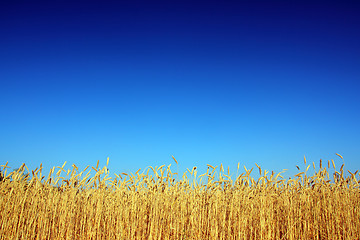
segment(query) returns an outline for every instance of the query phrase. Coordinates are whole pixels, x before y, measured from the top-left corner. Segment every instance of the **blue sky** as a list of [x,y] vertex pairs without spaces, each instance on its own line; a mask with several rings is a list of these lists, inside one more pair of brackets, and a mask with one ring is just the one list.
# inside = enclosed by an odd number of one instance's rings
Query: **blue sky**
[[0,162],[15,168],[25,162],[31,170],[43,163],[45,170],[68,161],[68,167],[73,163],[82,168],[87,165],[106,164],[106,158],[110,156],[110,172],[135,172],[138,168],[174,163],[170,155],[177,157],[180,172],[195,165],[202,171],[208,164],[229,166],[235,170],[238,162],[250,168],[258,164],[266,169],[277,171],[289,168],[289,174],[297,172],[295,165],[301,165],[305,154],[309,162],[332,159],[342,163],[335,153],[343,154],[347,169],[354,171],[360,168],[360,110],[360,59],[359,4],[354,1],[342,1],[337,3],[310,1],[240,1],[236,3],[220,1],[199,2],[173,1],[155,2],[127,1],[57,1],[35,2],[8,1],[0,6],[0,113]]

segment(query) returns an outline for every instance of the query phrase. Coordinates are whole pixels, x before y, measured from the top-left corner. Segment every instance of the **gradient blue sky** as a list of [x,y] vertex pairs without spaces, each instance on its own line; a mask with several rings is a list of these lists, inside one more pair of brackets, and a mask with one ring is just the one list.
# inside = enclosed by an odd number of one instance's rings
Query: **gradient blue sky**
[[196,2],[192,1],[43,1],[9,1],[0,3],[0,164],[7,162],[15,169],[25,162],[31,170],[43,163],[45,169],[60,165],[65,161],[83,168],[87,165],[106,164],[106,158],[110,156],[110,172],[135,172],[138,168],[173,163],[172,154],[178,159],[180,171],[196,166],[201,170],[208,164],[217,165],[221,163],[235,169],[238,162],[250,168],[258,164],[265,169],[279,171],[285,168],[291,173],[297,172],[295,165],[302,165],[304,155],[311,161],[334,159],[339,165],[343,162],[334,153],[341,153],[344,157],[347,169],[354,171],[360,168],[360,13],[359,1],[320,2],[316,1],[240,1],[236,3],[221,1]]

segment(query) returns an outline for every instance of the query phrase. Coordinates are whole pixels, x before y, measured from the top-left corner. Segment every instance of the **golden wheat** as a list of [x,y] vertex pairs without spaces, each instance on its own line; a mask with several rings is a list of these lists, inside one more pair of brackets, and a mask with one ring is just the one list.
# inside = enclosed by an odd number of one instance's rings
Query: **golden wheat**
[[[109,175],[108,160],[105,167],[99,169],[99,160],[95,167],[87,167],[81,172],[76,165],[72,165],[72,169],[65,170],[66,161],[54,176],[56,167],[52,168],[46,179],[42,174],[42,166],[26,175],[26,166],[22,165],[18,170],[8,173],[7,163],[1,166],[0,185],[0,239],[360,239],[360,202],[359,173],[348,171],[349,175],[345,175],[344,164],[339,170],[335,170],[335,164],[332,159],[334,169],[330,169],[330,160],[327,168],[323,168],[321,160],[319,169],[313,164],[314,171],[313,175],[308,175],[309,167],[304,156],[305,170],[288,179],[284,179],[281,172],[277,173],[268,171],[255,164],[261,176],[256,180],[250,176],[252,169],[247,169],[232,180],[229,167],[225,175],[223,164],[216,173],[217,168],[209,165],[206,173],[197,175],[197,168],[193,167],[183,174],[181,180],[173,178],[178,173],[172,173],[169,166],[149,167],[147,172],[125,173]],[[191,179],[186,174],[191,174]]]

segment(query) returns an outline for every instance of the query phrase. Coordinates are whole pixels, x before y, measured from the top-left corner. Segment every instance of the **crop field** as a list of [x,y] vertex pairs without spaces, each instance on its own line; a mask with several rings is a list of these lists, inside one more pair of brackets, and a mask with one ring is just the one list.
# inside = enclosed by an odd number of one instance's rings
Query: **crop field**
[[[222,165],[215,167],[208,164],[206,173],[198,173],[195,167],[180,175],[172,171],[170,166],[148,167],[133,173],[110,174],[107,165],[101,168],[98,161],[96,166],[80,170],[73,164],[68,170],[65,163],[61,166],[52,168],[45,177],[42,172],[42,166],[32,171],[24,165],[15,171],[10,172],[7,164],[1,166],[0,187],[0,239],[162,239],[321,239],[360,239],[360,202],[359,173],[345,170],[344,164],[337,169],[333,160],[318,163],[307,164],[304,157],[304,165],[298,174],[286,179],[282,177],[283,172],[277,173],[267,171],[255,164],[254,168],[241,170],[235,177]],[[250,175],[257,170],[260,177],[255,179]],[[174,164],[178,163],[174,157]]]

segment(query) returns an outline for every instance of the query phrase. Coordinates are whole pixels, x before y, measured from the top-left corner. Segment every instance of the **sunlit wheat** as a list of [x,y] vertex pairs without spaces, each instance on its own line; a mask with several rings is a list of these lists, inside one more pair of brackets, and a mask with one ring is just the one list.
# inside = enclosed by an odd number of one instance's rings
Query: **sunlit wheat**
[[[42,165],[28,174],[28,170],[24,164],[16,171],[9,172],[7,164],[1,166],[0,183],[0,239],[161,239],[304,239],[360,239],[360,202],[359,173],[346,170],[343,164],[338,171],[332,159],[333,169],[322,166],[321,160],[319,170],[314,163],[310,170],[304,157],[305,168],[295,175],[287,180],[283,176],[284,171],[277,173],[268,171],[255,164],[259,171],[260,177],[256,179],[250,176],[253,169],[244,168],[245,172],[237,175],[232,179],[229,166],[225,172],[222,163],[219,168],[208,164],[206,173],[198,174],[196,166],[188,169],[180,179],[174,178],[179,174],[171,172],[171,164],[147,168],[141,173],[140,169],[133,174],[122,172],[111,176],[107,167],[109,163],[108,158],[105,167],[99,169],[99,160],[95,167],[88,167],[81,171],[74,163],[70,169],[65,169],[66,162],[60,167],[52,168],[46,178],[42,174]],[[178,163],[172,155],[173,160]]]

